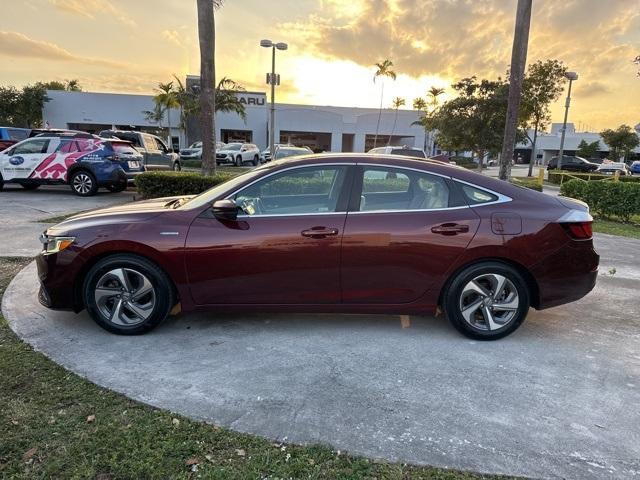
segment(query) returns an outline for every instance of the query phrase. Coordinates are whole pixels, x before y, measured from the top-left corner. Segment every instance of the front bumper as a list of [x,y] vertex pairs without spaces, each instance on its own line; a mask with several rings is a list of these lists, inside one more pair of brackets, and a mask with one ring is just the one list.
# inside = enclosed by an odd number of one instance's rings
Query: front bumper
[[73,251],[75,247],[71,247],[61,252],[54,254],[46,255],[42,252],[36,256],[36,262],[40,287],[38,298],[41,304],[48,308],[59,310],[72,310],[77,312],[82,309],[80,300],[76,295],[80,290],[75,283],[76,279],[80,278],[80,273],[81,266],[77,259],[77,253]]
[[587,295],[595,286],[598,274],[599,256],[594,249],[592,240],[586,241],[570,241],[559,250],[532,267],[531,272],[538,283],[539,303],[536,307],[542,309],[558,306],[578,300]]

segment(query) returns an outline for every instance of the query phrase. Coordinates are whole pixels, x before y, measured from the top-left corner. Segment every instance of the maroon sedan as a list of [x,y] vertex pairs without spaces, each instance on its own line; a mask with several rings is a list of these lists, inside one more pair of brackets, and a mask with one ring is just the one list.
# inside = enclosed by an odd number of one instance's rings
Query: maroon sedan
[[473,339],[498,339],[518,329],[530,308],[543,309],[580,299],[595,286],[599,259],[592,245],[591,217],[585,204],[572,199],[553,197],[439,162],[402,157],[340,154],[299,157],[263,165],[197,196],[151,200],[79,214],[47,230],[43,237],[44,249],[37,259],[41,284],[40,301],[49,308],[86,310],[100,326],[117,334],[141,334],[154,328],[173,310],[329,312],[407,314],[433,314],[440,305],[455,328]]

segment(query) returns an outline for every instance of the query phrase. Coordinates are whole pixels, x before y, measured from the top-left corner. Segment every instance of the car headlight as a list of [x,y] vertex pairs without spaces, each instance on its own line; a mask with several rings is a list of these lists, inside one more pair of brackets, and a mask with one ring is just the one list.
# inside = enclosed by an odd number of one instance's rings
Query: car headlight
[[74,243],[76,237],[66,236],[49,236],[44,233],[41,237],[41,241],[44,246],[44,254],[54,254],[66,249]]

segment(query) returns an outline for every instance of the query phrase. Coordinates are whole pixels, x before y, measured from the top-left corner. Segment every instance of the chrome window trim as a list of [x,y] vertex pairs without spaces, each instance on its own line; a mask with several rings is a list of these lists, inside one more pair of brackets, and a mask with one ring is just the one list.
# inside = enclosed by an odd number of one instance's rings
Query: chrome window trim
[[327,212],[305,213],[281,214],[257,214],[255,215],[240,214],[235,217],[239,219],[244,218],[252,218],[275,217],[305,217],[320,216],[343,215],[347,214],[346,210],[342,212]]
[[370,214],[403,213],[426,212],[436,212],[453,210],[467,209],[471,207],[468,205],[463,205],[465,206],[449,207],[434,209],[409,209],[387,210],[383,209],[379,210],[361,211],[351,211],[347,212],[348,215],[355,214]]
[[357,162],[356,165],[361,166],[368,166],[388,168],[409,170],[429,175],[437,176],[443,178],[452,179],[452,177],[448,175],[433,172],[411,167],[399,166],[383,164],[371,163],[365,163]]

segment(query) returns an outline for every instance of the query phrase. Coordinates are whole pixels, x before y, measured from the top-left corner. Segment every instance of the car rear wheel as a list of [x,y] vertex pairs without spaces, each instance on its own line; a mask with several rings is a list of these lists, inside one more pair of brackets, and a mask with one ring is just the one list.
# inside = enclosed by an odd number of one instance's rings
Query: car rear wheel
[[90,172],[86,170],[76,170],[70,177],[69,183],[74,193],[83,197],[91,196],[95,195],[98,189],[97,181],[94,175]]
[[530,296],[527,284],[515,268],[499,262],[484,262],[466,267],[454,277],[443,294],[443,306],[448,319],[456,329],[469,338],[483,340],[497,340],[510,334],[520,326],[527,315],[530,304]]
[[166,318],[175,302],[175,296],[170,279],[159,267],[150,261],[137,256],[125,254],[111,256],[99,261],[88,273],[83,284],[83,298],[85,307],[94,321],[105,330],[122,335],[134,335],[146,333],[154,328]]
[[253,160],[252,163],[253,166],[257,166],[259,163],[259,156],[257,155],[255,155]]
[[181,171],[181,165],[177,160],[173,165],[173,170],[178,172]]
[[4,182],[2,174],[0,172],[0,191],[2,191],[4,187]]

